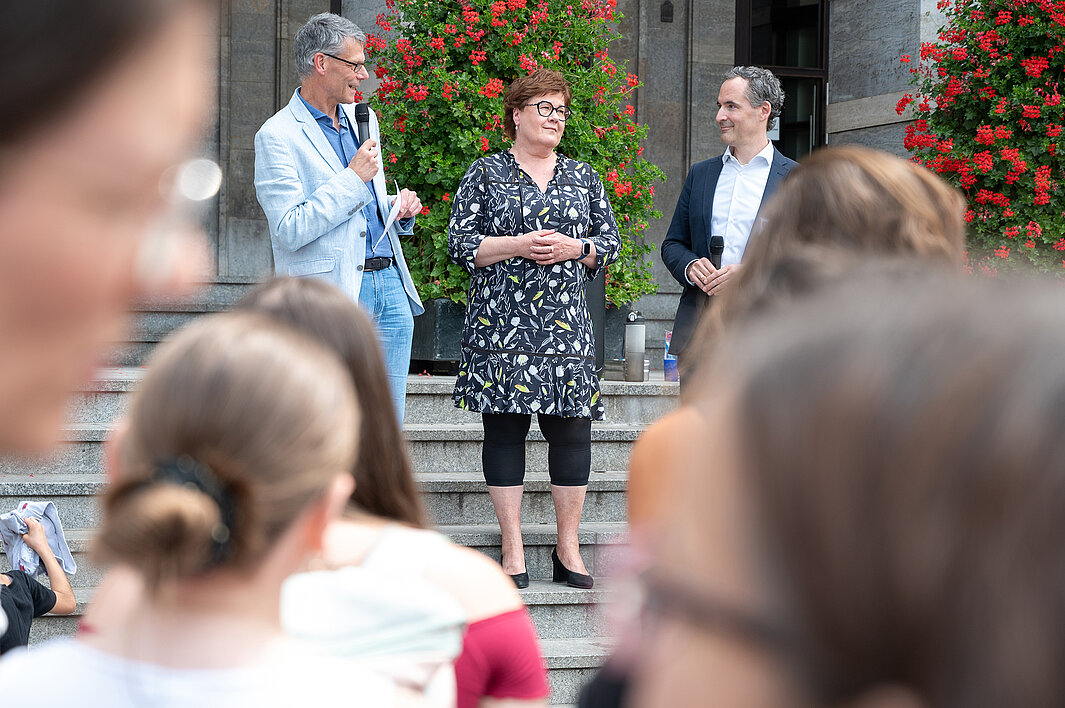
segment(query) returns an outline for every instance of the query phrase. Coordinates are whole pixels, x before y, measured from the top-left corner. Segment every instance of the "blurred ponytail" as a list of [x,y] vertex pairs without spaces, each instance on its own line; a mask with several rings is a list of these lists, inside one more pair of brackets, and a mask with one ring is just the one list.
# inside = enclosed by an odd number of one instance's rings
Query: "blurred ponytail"
[[302,511],[324,493],[335,477],[350,470],[356,454],[357,415],[355,398],[346,371],[332,354],[291,329],[258,315],[229,313],[202,318],[158,349],[128,413],[129,427],[119,446],[119,477],[104,499],[105,517],[99,538],[99,553],[107,560],[127,563],[139,571],[152,588],[165,580],[201,576],[217,568],[251,570]]

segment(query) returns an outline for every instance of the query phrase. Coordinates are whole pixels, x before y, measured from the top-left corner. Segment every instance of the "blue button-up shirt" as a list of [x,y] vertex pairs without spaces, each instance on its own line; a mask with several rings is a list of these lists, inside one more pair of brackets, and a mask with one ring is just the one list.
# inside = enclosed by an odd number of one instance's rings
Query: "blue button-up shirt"
[[[332,119],[299,96],[320,127],[323,133],[343,165],[347,166],[358,150],[359,141],[344,111],[338,108],[339,131],[333,127]],[[367,225],[367,240],[365,257],[392,257],[394,253],[389,239],[384,236],[384,224],[372,183],[367,183],[371,194],[371,202],[362,209]]]

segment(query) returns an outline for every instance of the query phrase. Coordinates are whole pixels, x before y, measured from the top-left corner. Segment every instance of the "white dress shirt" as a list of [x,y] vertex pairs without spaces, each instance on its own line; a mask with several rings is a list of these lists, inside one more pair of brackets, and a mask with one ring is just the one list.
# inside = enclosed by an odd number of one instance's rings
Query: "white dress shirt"
[[722,156],[723,166],[716,186],[712,213],[711,236],[722,236],[724,240],[724,250],[721,261],[721,267],[740,263],[759,210],[769,175],[774,153],[774,146],[771,141],[747,164],[742,166],[727,148]]

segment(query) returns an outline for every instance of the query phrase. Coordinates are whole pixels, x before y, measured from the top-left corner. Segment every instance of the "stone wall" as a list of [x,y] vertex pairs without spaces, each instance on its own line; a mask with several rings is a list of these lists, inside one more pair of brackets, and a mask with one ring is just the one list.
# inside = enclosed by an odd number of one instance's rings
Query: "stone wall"
[[903,143],[904,125],[913,118],[908,108],[901,117],[895,111],[895,106],[904,93],[911,90],[909,69],[915,64],[902,64],[898,59],[902,54],[919,55],[920,42],[933,39],[943,18],[934,0],[832,0],[829,4],[829,84],[826,126],[829,144],[856,143],[907,156]]
[[272,261],[267,223],[254,193],[254,135],[265,120],[286,104],[298,83],[292,56],[291,38],[300,25],[312,14],[330,9],[328,0],[233,0],[227,6],[221,27],[217,151],[225,176],[220,196],[215,244],[217,251],[217,278],[219,282],[253,282],[272,272]]

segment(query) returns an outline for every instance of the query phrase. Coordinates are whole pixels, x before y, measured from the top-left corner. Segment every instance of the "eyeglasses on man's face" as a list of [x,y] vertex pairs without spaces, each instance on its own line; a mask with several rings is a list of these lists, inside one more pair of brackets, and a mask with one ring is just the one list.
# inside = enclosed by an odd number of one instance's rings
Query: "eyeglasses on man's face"
[[564,105],[555,106],[549,101],[543,100],[538,102],[525,104],[526,107],[531,106],[536,106],[538,113],[543,117],[549,117],[555,112],[558,116],[558,120],[565,121],[574,113],[569,107]]
[[327,52],[322,52],[322,54],[347,64],[352,69],[353,73],[358,74],[367,67],[364,63],[355,63]]

